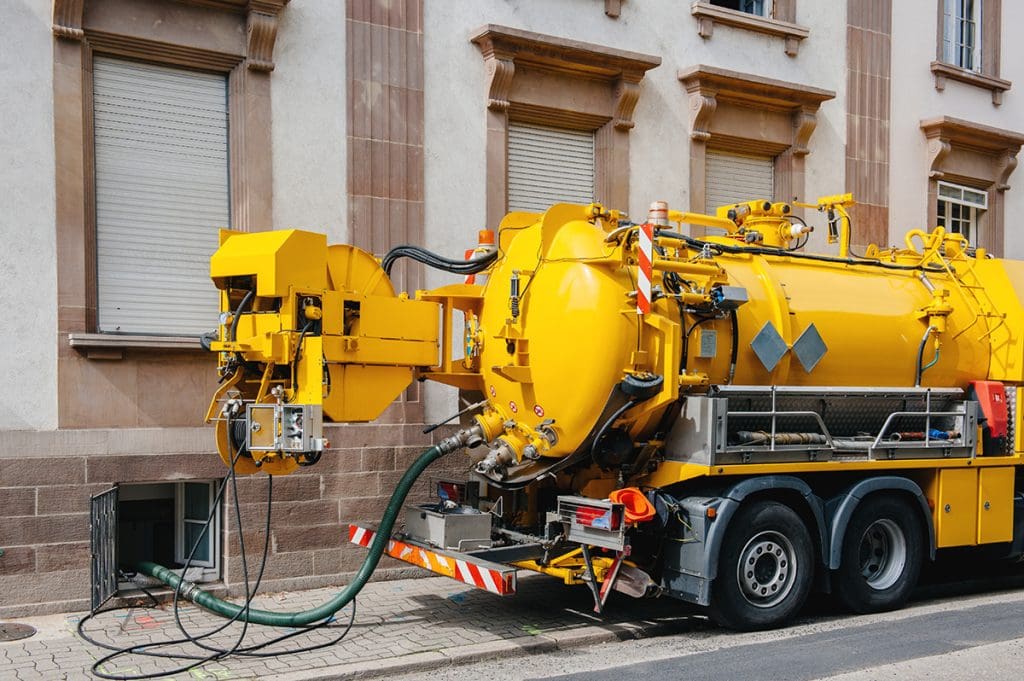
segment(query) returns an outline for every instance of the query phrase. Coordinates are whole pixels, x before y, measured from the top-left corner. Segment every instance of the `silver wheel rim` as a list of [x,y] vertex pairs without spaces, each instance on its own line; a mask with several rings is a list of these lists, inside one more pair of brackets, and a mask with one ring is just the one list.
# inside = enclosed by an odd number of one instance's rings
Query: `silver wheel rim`
[[890,519],[878,519],[865,530],[861,539],[859,549],[859,566],[861,575],[872,589],[881,591],[890,588],[899,581],[907,563],[907,544],[905,535],[899,525]]
[[787,537],[775,531],[762,531],[749,540],[740,553],[737,569],[737,580],[742,594],[748,603],[758,608],[770,608],[780,603],[788,596],[794,585],[799,567],[793,545]]

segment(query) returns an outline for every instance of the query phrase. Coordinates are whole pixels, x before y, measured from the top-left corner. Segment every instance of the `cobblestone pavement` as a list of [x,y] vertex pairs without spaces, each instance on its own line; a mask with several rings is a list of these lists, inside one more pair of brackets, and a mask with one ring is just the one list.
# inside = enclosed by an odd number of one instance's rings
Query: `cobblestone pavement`
[[[613,593],[604,617],[592,614],[593,601],[586,587],[567,587],[551,577],[520,574],[518,594],[501,598],[444,578],[422,578],[370,583],[359,596],[352,630],[343,640],[309,652],[263,658],[235,656],[207,663],[190,671],[166,674],[181,662],[127,654],[102,664],[102,670],[112,675],[165,674],[162,679],[181,681],[203,679],[265,679],[273,681],[323,680],[389,675],[429,670],[453,664],[506,656],[541,652],[708,627],[704,619],[688,613],[685,605],[669,599],[639,601]],[[75,631],[82,613],[18,619],[40,630],[33,638],[0,644],[0,680],[25,681],[91,678],[90,666],[109,652],[80,638]],[[85,623],[86,633],[97,640],[123,648],[180,638],[169,603],[156,608],[135,608],[104,613]],[[279,610],[302,610],[322,602],[335,592],[332,588],[261,596],[255,600],[255,607]],[[274,644],[268,651],[283,651],[293,647],[331,643],[341,629],[322,629]],[[188,604],[181,607],[181,619],[191,633],[202,633],[224,622]],[[251,626],[245,635],[245,645],[266,641],[288,631]],[[222,647],[232,647],[241,632],[241,625],[235,624],[206,640]],[[176,646],[160,650],[203,654],[194,647]],[[341,625],[347,622],[351,611],[347,608],[337,615]]]

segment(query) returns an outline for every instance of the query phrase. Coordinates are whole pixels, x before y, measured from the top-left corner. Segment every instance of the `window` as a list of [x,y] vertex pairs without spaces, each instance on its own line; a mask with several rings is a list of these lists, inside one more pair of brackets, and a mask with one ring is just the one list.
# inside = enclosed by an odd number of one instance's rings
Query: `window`
[[595,136],[593,132],[573,130],[527,123],[510,122],[508,133],[508,205],[510,211],[542,212],[555,203],[563,202],[586,204],[594,201],[595,156]]
[[595,199],[610,208],[627,209],[629,201],[629,132],[634,126],[633,115],[645,73],[661,63],[661,58],[503,26],[489,24],[476,31],[470,40],[480,49],[488,74],[486,124],[486,222],[496,227],[510,209],[544,210],[557,201],[591,202]]
[[981,0],[944,0],[943,23],[943,57],[946,62],[966,69],[980,73],[982,69],[981,43],[982,39],[981,8]]
[[774,159],[769,156],[746,155],[708,150],[705,157],[706,187],[705,211],[713,216],[717,207],[744,201],[759,199],[773,200],[774,194]]
[[974,244],[979,231],[979,221],[983,213],[988,207],[988,196],[986,192],[946,182],[939,181],[938,186],[937,223],[950,232],[960,234]]
[[218,245],[218,227],[229,227],[227,76],[96,56],[93,67],[96,214],[97,320],[100,332],[163,335],[199,335],[216,325],[217,297],[208,280],[208,258]]
[[936,89],[943,92],[949,79],[990,90],[993,104],[1001,104],[1003,94],[1013,83],[1000,77],[1000,46],[1002,27],[1002,0],[938,0],[937,41],[936,60],[931,63]]
[[[194,581],[212,581],[220,578],[220,508],[216,508],[209,530],[204,533],[203,529],[214,505],[214,482],[189,482],[130,484],[120,486],[117,518],[118,562],[121,570],[132,571],[139,561],[152,561],[180,572],[194,546],[195,550],[190,566],[190,578]],[[132,584],[124,584],[122,588],[131,588]]]
[[710,0],[710,4],[721,7],[759,16],[771,16],[771,8],[772,0]]

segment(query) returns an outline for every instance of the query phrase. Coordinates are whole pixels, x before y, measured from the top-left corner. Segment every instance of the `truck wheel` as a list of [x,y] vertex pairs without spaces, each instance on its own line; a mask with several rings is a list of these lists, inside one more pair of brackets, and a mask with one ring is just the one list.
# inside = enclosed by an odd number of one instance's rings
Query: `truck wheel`
[[841,563],[835,575],[835,591],[841,603],[849,609],[858,613],[877,612],[899,608],[905,604],[917,582],[920,573],[924,539],[916,509],[903,499],[886,494],[866,497],[857,507],[844,535],[841,553]]
[[741,508],[729,523],[719,558],[717,576],[712,586],[711,616],[719,625],[738,630],[756,630],[780,626],[793,617],[803,605],[811,589],[814,568],[813,545],[808,529],[797,513],[784,504],[771,501],[759,501]]

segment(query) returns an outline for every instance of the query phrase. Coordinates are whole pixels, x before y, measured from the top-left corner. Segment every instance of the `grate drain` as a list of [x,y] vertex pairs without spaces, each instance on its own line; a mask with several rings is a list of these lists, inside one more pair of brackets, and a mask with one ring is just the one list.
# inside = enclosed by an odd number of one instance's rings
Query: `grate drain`
[[8,623],[0,622],[0,642],[14,641],[31,637],[36,633],[36,629],[30,625],[17,623]]

